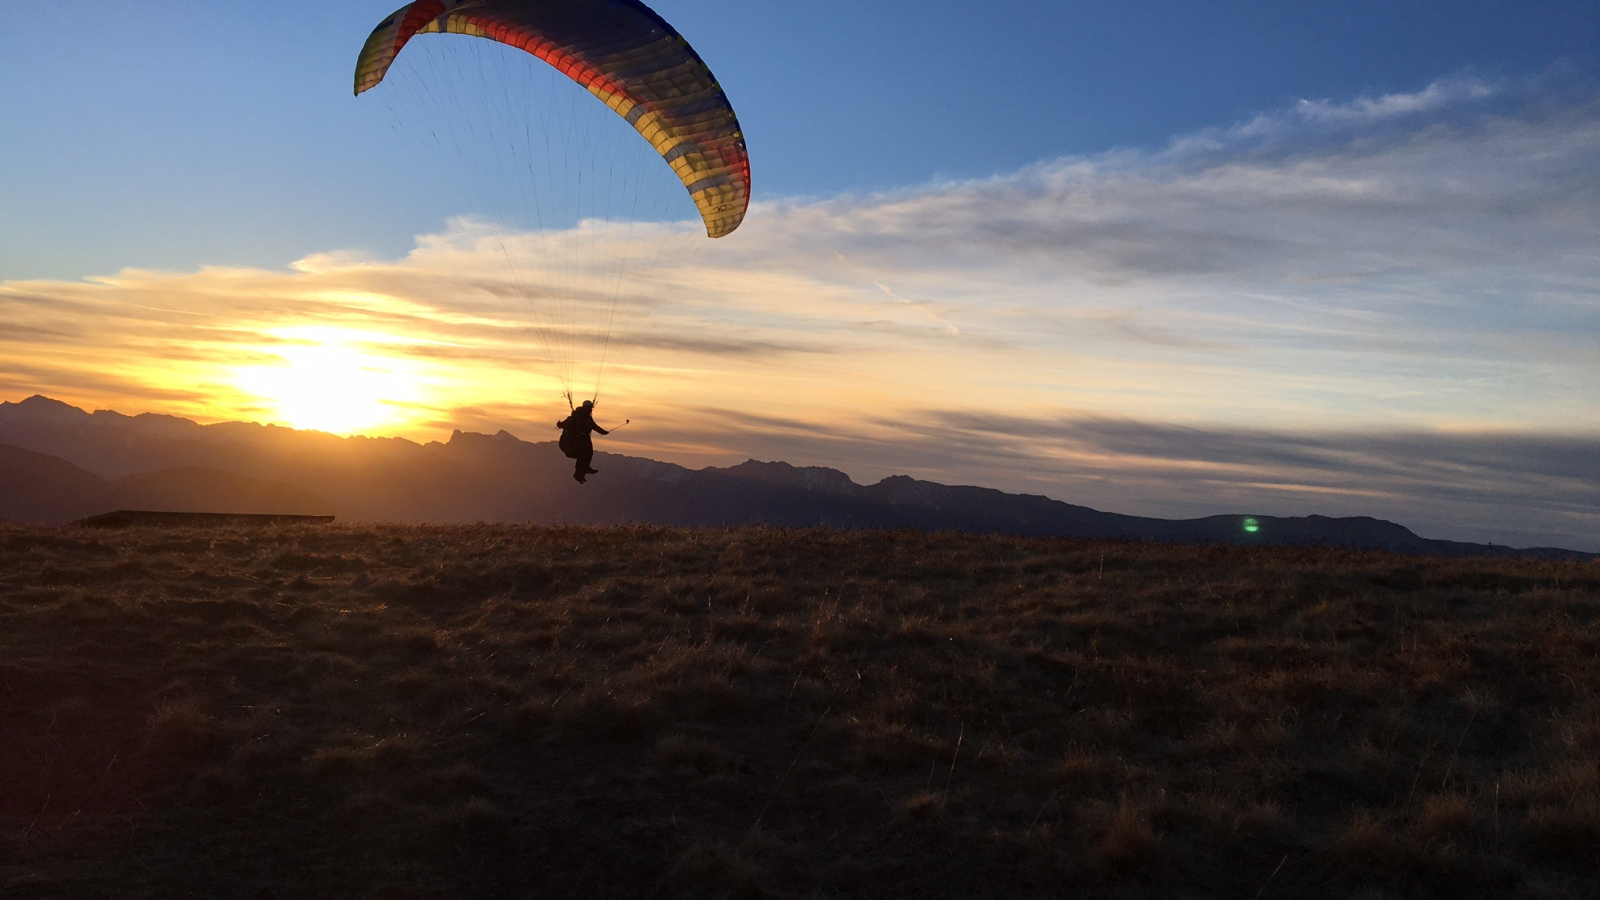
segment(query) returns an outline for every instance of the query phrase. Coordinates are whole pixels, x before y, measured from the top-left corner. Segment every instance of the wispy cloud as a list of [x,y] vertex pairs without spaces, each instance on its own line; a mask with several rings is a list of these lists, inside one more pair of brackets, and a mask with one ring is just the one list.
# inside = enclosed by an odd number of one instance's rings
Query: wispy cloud
[[614,446],[700,464],[759,455],[842,467],[864,478],[894,472],[1040,492],[1127,511],[1194,513],[1231,505],[1271,512],[1373,512],[1464,536],[1559,535],[1596,545],[1594,473],[1580,465],[1600,428],[1600,99],[1455,77],[1410,94],[1303,103],[1151,150],[1049,160],[1007,176],[868,195],[763,202],[734,236],[710,243],[686,226],[635,225],[634,237],[668,260],[692,255],[693,265],[636,267],[625,291],[581,268],[549,266],[567,244],[606,245],[609,225],[591,222],[570,233],[504,236],[474,219],[458,219],[398,261],[323,253],[281,272],[217,268],[185,273],[129,271],[83,283],[0,284],[0,391],[50,393],[78,403],[215,418],[273,417],[272,403],[241,388],[235,371],[283,361],[283,328],[326,327],[371,359],[390,360],[413,381],[390,431],[411,434],[452,425],[544,433],[557,404],[551,340],[606,346],[605,320],[617,309],[604,408],[641,420]]
[[1434,112],[1494,97],[1497,91],[1494,86],[1476,78],[1459,77],[1437,81],[1420,92],[1387,94],[1376,98],[1361,97],[1349,102],[1340,103],[1328,100],[1300,99],[1293,112],[1302,120],[1322,124],[1359,125],[1400,117]]

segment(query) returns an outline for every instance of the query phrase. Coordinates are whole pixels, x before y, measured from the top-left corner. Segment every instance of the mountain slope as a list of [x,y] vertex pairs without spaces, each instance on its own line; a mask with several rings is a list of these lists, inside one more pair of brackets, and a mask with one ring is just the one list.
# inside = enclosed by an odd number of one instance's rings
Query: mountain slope
[[105,479],[57,457],[11,446],[0,444],[0,521],[47,526],[107,510],[111,488]]
[[0,444],[0,521],[34,525],[58,525],[117,509],[135,509],[176,512],[212,512],[323,515],[332,513],[332,505],[316,495],[292,485],[242,476],[231,472],[199,467],[180,467],[127,476],[110,481],[58,457]]
[[110,493],[118,508],[179,512],[207,512],[294,515],[333,515],[333,505],[308,491],[283,482],[254,479],[217,469],[189,466],[127,476],[112,482]]

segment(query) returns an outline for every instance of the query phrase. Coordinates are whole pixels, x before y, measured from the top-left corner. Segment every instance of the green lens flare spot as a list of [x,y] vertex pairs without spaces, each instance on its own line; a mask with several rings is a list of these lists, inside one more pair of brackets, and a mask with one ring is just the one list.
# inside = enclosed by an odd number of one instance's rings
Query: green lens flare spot
[[1257,519],[1253,518],[1246,518],[1243,522],[1243,530],[1248,533],[1257,533],[1260,529],[1260,525]]

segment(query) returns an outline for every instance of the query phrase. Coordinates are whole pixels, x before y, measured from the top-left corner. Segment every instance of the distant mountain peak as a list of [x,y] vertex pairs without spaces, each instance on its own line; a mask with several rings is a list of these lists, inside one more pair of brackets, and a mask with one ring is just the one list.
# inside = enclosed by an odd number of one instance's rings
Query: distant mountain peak
[[705,470],[747,480],[802,490],[809,493],[837,496],[859,496],[864,488],[840,470],[822,467],[798,467],[782,461],[767,462],[749,459],[743,463],[724,469],[711,469]]
[[0,421],[8,420],[13,421],[27,420],[46,421],[62,424],[86,421],[91,415],[83,410],[61,401],[36,394],[18,402],[0,402]]
[[142,433],[160,434],[201,429],[206,427],[184,417],[158,413],[142,413],[132,417],[113,410],[99,409],[90,412],[59,400],[36,394],[18,402],[0,402],[0,421],[16,423],[33,423],[60,426],[78,426],[83,425],[131,427]]
[[479,432],[470,432],[454,429],[445,444],[474,443],[489,441],[525,443],[534,443],[524,441],[502,428],[492,435]]

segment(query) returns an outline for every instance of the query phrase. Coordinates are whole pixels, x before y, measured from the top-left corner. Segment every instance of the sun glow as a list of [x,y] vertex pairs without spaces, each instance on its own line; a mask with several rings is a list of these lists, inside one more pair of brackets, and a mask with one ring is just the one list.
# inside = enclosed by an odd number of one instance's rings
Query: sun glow
[[276,421],[296,428],[320,430],[344,435],[390,426],[407,417],[405,405],[420,395],[419,375],[410,361],[374,352],[374,348],[400,343],[391,336],[330,327],[302,327],[269,331],[282,342],[258,348],[281,359],[280,363],[240,368],[235,375],[238,387],[268,404],[276,411]]

